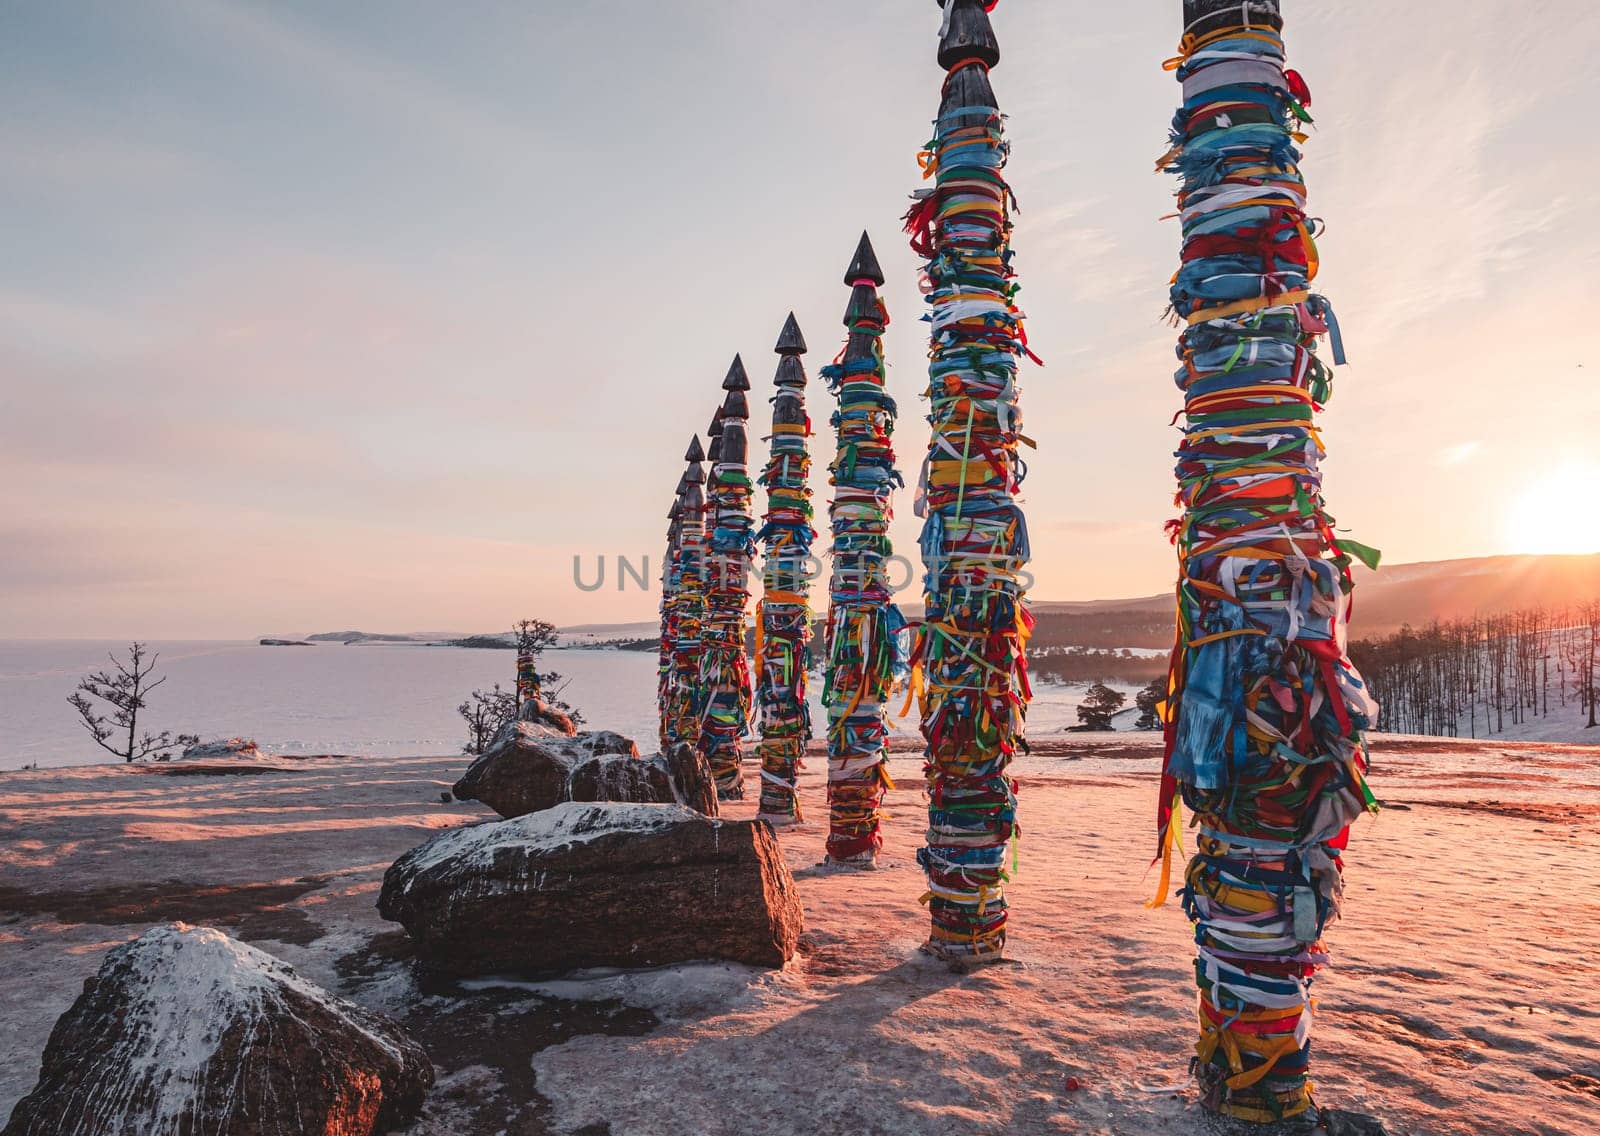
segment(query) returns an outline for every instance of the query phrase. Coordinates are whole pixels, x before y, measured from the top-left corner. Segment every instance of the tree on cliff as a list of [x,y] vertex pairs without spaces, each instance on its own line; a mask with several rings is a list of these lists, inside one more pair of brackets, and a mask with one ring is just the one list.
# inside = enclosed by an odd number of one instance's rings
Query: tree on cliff
[[[505,690],[497,682],[490,690],[474,690],[456,709],[467,726],[469,735],[462,752],[473,755],[482,754],[504,727],[516,719],[519,709],[517,689]],[[560,639],[556,626],[544,620],[521,620],[512,627],[518,657],[529,656],[535,661],[547,650],[554,648]],[[560,697],[569,681],[554,671],[536,674],[540,695],[548,706],[564,713],[578,726],[584,722],[583,715]]]

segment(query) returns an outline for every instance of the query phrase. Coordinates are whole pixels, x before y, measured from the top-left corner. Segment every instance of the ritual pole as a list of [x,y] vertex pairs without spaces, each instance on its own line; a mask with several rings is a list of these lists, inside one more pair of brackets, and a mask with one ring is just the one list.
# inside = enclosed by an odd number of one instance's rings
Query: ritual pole
[[671,697],[672,742],[699,747],[700,740],[699,673],[706,605],[705,588],[705,475],[701,464],[707,457],[696,435],[685,455],[686,467],[680,504],[678,547],[675,562]]
[[927,875],[931,928],[926,950],[963,968],[1000,959],[1007,939],[1007,847],[1017,834],[1015,785],[1006,772],[1021,742],[1028,699],[1025,646],[1033,621],[1023,605],[1024,569],[1030,557],[1026,523],[1016,497],[1026,470],[1017,453],[1022,436],[1016,369],[1027,350],[1010,250],[1012,195],[1002,173],[1008,153],[1001,113],[988,75],[1001,56],[988,14],[996,0],[947,0],[936,57],[946,73],[933,139],[919,160],[932,187],[918,192],[905,221],[914,251],[926,258],[924,287],[931,325],[929,384],[931,439],[919,490],[927,611],[917,644],[914,679],[923,685],[922,722],[930,803],[927,841],[918,858]]
[[672,708],[676,697],[673,664],[673,643],[675,638],[676,598],[681,532],[682,496],[687,484],[681,475],[668,516],[669,526],[661,570],[660,637],[658,652],[658,739],[661,753],[668,752],[675,740],[676,723]]
[[727,396],[713,425],[714,438],[708,500],[706,606],[700,674],[703,703],[700,744],[716,781],[719,800],[743,799],[743,739],[747,730],[753,694],[746,644],[749,574],[754,555],[752,498],[754,489],[748,472],[748,379],[741,359],[736,356],[722,385]]
[[808,447],[811,427],[805,404],[806,373],[800,357],[808,350],[794,314],[790,313],[774,349],[780,358],[775,378],[769,460],[761,479],[769,504],[758,537],[764,548],[763,595],[756,617],[757,704],[760,717],[761,790],[759,816],[779,826],[803,820],[797,792],[798,774],[811,727],[807,696],[807,668],[811,638],[810,580],[814,539],[812,495],[808,482],[811,460]]
[[[1184,0],[1181,54],[1167,65],[1183,85],[1183,103],[1159,167],[1178,176],[1183,264],[1171,288],[1172,312],[1183,325],[1177,351],[1185,418],[1176,471],[1184,515],[1170,526],[1179,555],[1178,628],[1164,715],[1166,750],[1159,816],[1160,904],[1167,894],[1182,826],[1180,800],[1193,811],[1196,848],[1180,895],[1196,931],[1199,1039],[1194,1067],[1206,1108],[1247,1126],[1274,1125],[1277,1131],[1312,1131],[1317,1122],[1309,1076],[1313,976],[1327,958],[1323,932],[1340,911],[1344,853],[1354,819],[1377,806],[1366,784],[1366,732],[1378,713],[1346,651],[1354,558],[1376,567],[1375,552],[1337,536],[1323,497],[1320,462],[1325,454],[1314,417],[1330,397],[1332,371],[1314,353],[1319,338],[1329,334],[1334,364],[1345,360],[1329,302],[1311,290],[1319,262],[1297,151],[1312,98],[1299,74],[1286,70],[1279,0]],[[1381,1131],[1381,1125],[1345,1119],[1339,1131]]]
[[881,806],[886,789],[892,787],[887,770],[887,703],[902,661],[898,635],[906,624],[892,597],[886,568],[893,549],[889,533],[894,487],[902,485],[891,442],[898,408],[887,392],[882,337],[890,318],[876,290],[885,281],[867,234],[863,234],[844,279],[852,293],[843,321],[850,334],[837,361],[820,372],[839,401],[833,418],[838,453],[830,469],[834,495],[830,508],[833,560],[826,637],[826,674],[823,698],[828,714],[830,832],[826,842],[828,864],[873,868],[881,844]]

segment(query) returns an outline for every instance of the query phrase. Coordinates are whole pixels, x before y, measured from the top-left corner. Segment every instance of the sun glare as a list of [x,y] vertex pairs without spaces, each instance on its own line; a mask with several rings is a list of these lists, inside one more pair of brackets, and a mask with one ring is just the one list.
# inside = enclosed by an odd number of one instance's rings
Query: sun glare
[[1512,504],[1508,514],[1506,535],[1512,552],[1522,554],[1580,554],[1600,552],[1600,465],[1586,461],[1573,461],[1528,484]]

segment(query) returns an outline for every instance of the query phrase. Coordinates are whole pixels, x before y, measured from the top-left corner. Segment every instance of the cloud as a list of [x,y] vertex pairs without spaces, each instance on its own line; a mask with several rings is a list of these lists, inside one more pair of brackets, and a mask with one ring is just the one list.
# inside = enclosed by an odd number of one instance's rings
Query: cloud
[[511,118],[443,86],[416,71],[380,57],[349,42],[334,43],[265,8],[224,0],[174,0],[185,16],[218,31],[232,44],[247,43],[260,57],[270,61],[297,85],[309,80],[349,101],[375,111],[407,130],[422,129],[451,144],[463,144],[500,160],[527,160],[540,152],[541,135],[527,126],[533,117]]

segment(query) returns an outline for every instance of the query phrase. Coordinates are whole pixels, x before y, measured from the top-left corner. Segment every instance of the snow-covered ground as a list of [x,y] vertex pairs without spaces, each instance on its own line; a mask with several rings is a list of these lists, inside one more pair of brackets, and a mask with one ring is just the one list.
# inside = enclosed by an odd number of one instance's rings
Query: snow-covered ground
[[[604,1121],[612,1136],[861,1133],[1202,1133],[1202,1122],[1184,1083],[1193,1030],[1192,934],[1176,904],[1148,912],[1157,749],[1152,735],[1106,734],[1044,740],[1018,766],[1023,828],[1009,964],[961,977],[918,954],[926,923],[914,850],[921,837],[920,757],[897,752],[883,868],[871,874],[820,873],[825,828],[821,756],[810,758],[802,786],[809,823],[780,835],[807,909],[802,955],[779,972],[709,964],[528,982],[427,983],[410,969],[404,939],[373,910],[384,868],[435,832],[488,814],[438,797],[465,766],[461,757],[312,759],[244,777],[104,766],[3,774],[0,793],[0,1117],[31,1086],[48,1030],[110,947],[167,918],[220,926],[297,966],[310,981],[403,1018],[440,1065],[441,1083],[415,1136],[565,1132]],[[1378,738],[1374,784],[1390,810],[1358,827],[1349,858],[1347,918],[1330,935],[1335,963],[1320,980],[1316,1079],[1325,1102],[1382,1114],[1397,1135],[1576,1134],[1600,1127],[1594,880],[1600,875],[1600,749]]]
[[1600,727],[1586,728],[1587,719],[1582,710],[1573,704],[1563,708],[1553,708],[1548,715],[1527,717],[1523,722],[1515,723],[1507,715],[1499,732],[1491,732],[1489,728],[1502,725],[1499,719],[1487,721],[1480,708],[1475,720],[1463,715],[1458,724],[1458,734],[1462,738],[1495,742],[1513,742],[1520,741],[1586,745],[1600,745]]

